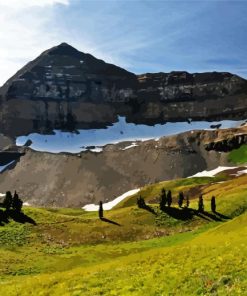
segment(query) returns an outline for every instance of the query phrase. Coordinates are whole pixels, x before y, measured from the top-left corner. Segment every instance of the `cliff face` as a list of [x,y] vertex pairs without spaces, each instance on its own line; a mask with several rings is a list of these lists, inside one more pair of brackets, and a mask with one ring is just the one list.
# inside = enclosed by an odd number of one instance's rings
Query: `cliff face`
[[237,76],[227,73],[199,73],[192,74],[185,72],[177,72],[136,75],[116,66],[109,64],[90,55],[80,52],[66,43],[63,43],[46,51],[19,71],[0,88],[1,103],[0,118],[0,131],[13,137],[18,135],[36,131],[41,132],[49,132],[54,128],[66,129],[102,127],[117,120],[117,115],[125,116],[129,122],[150,124],[167,121],[183,121],[189,118],[196,119],[209,119],[241,118],[247,115],[246,101],[247,93],[247,81]]
[[185,72],[173,72],[169,73],[144,74],[138,76],[139,85],[138,97],[147,97],[147,92],[151,98],[164,102],[172,101],[214,99],[223,98],[230,95],[234,95],[241,91],[246,85],[246,81],[238,76],[227,73],[220,73],[216,72],[208,73],[198,73],[192,74]]

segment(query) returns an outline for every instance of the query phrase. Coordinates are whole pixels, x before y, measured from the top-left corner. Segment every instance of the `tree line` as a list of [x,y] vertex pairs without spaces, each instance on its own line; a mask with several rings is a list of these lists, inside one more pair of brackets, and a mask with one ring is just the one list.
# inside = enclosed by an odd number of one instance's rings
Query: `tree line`
[[[160,196],[160,200],[159,204],[160,210],[164,211],[167,207],[170,208],[174,202],[174,198],[172,195],[171,189],[167,191],[163,188],[161,191]],[[181,190],[178,195],[177,202],[179,208],[189,208],[190,202],[189,196],[187,194],[186,198]],[[203,197],[201,194],[198,199],[198,212],[204,212],[204,202]],[[137,204],[139,208],[146,208],[147,206],[143,197],[141,196],[137,198]],[[215,196],[211,196],[211,211],[215,213],[216,211],[216,200]]]

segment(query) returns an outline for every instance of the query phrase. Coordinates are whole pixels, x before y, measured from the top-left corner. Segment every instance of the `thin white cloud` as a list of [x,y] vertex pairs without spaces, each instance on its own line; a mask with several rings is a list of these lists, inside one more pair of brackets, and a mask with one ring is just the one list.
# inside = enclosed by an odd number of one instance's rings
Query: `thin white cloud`
[[55,8],[56,4],[68,5],[70,1],[66,0],[15,0],[0,0],[0,82],[0,86],[2,84],[28,62],[36,57],[43,51],[52,46],[56,45],[59,41],[55,32],[50,22],[56,17]]
[[69,0],[6,0],[0,0],[0,7],[9,7],[13,9],[18,9],[22,8],[22,9],[30,7],[40,7],[51,6],[56,4],[69,5]]

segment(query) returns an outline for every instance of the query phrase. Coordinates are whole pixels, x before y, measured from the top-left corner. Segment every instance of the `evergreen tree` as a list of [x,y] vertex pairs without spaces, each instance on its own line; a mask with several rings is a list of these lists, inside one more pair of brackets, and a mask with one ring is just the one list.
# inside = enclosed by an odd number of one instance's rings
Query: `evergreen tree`
[[13,197],[12,206],[12,208],[17,212],[21,212],[22,207],[23,203],[22,200],[21,200],[16,192],[16,190]]
[[99,206],[99,218],[102,219],[103,217],[103,205],[102,201],[100,201]]
[[203,212],[204,210],[204,203],[202,195],[199,196],[198,206],[198,210],[199,212]]
[[189,196],[187,194],[186,201],[186,207],[189,208],[190,203]]
[[9,211],[12,205],[12,201],[13,201],[12,195],[10,191],[7,191],[5,197],[5,198],[3,202],[3,207],[7,210],[5,211]]
[[137,204],[139,208],[145,208],[146,206],[146,204],[144,199],[141,195],[138,199],[137,197]]
[[166,204],[167,202],[167,198],[166,191],[163,187],[161,192],[160,199],[160,210],[164,211],[165,209]]
[[211,201],[211,211],[215,213],[216,211],[216,201],[215,196],[212,196]]
[[167,194],[167,201],[168,207],[170,207],[172,203],[172,194],[170,189]]
[[184,198],[183,192],[181,192],[179,193],[178,202],[178,206],[181,208],[183,204]]

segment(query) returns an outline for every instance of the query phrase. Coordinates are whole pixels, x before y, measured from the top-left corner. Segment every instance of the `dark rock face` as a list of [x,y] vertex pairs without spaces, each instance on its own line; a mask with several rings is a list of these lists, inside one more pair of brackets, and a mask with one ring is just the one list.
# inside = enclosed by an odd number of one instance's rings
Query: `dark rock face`
[[216,72],[208,73],[198,73],[192,74],[185,72],[173,72],[169,73],[144,74],[138,76],[138,80],[141,86],[142,86],[138,94],[141,97],[146,97],[148,92],[150,97],[165,102],[170,100],[174,101],[191,100],[216,99],[225,97],[229,95],[237,94],[244,87],[246,87],[246,81],[235,75],[228,73],[220,73]]
[[16,161],[20,159],[20,157],[24,155],[25,154],[18,151],[1,151],[0,154],[0,166],[2,166],[6,165],[11,162]]
[[36,131],[48,133],[54,128],[70,130],[81,128],[103,127],[116,121],[118,115],[125,116],[128,122],[152,124],[168,121],[183,121],[189,118],[202,120],[206,119],[211,120],[230,118],[242,118],[247,116],[246,100],[247,96],[247,81],[235,75],[228,73],[198,73],[192,74],[185,72],[160,73],[136,75],[121,68],[98,59],[89,54],[82,53],[66,43],[63,43],[46,51],[33,61],[29,63],[8,80],[0,90],[1,105],[0,114],[0,131],[13,137],[18,135]]
[[6,99],[24,99],[66,100],[72,101],[77,100],[92,102],[100,102],[112,99],[116,101],[124,101],[131,98],[132,93],[131,88],[136,81],[135,75],[114,65],[108,64],[101,60],[95,58],[89,54],[85,54],[79,51],[65,43],[64,43],[43,53],[35,60],[28,64],[9,80],[3,88],[3,94]]
[[247,135],[245,134],[239,134],[241,135],[236,135],[229,138],[225,139],[219,141],[211,142],[205,145],[205,149],[208,151],[212,151],[213,150],[219,152],[228,152],[233,150],[234,149],[238,149],[241,145],[246,144],[247,144]]

